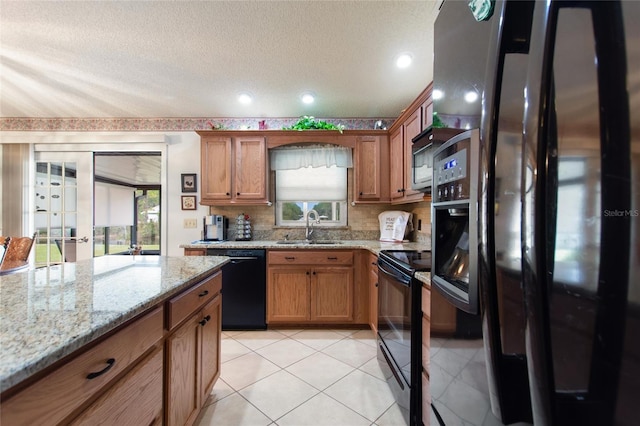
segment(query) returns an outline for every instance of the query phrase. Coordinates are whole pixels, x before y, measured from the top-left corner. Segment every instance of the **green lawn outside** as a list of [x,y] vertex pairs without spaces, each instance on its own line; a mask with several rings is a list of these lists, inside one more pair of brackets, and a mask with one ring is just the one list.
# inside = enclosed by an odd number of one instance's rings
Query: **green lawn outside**
[[[35,260],[36,264],[42,265],[47,263],[47,245],[43,243],[41,244],[35,244]],[[61,263],[61,254],[56,245],[54,243],[51,247],[50,259],[50,263]],[[129,249],[129,245],[109,245],[109,252],[112,254],[116,254],[125,252]],[[142,250],[159,250],[159,245],[144,245]],[[99,246],[94,254],[94,257],[104,256],[103,246]]]

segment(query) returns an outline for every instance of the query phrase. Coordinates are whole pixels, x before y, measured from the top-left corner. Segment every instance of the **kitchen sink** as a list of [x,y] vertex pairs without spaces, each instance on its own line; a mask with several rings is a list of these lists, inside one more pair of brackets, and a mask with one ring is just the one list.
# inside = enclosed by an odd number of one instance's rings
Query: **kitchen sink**
[[285,245],[332,245],[341,244],[341,241],[329,240],[313,240],[309,241],[305,240],[280,240],[275,243]]

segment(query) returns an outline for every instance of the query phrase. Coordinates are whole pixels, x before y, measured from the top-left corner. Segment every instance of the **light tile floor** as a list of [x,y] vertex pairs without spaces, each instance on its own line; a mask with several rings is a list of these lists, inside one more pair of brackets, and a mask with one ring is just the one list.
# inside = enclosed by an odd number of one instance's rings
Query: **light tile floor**
[[[469,340],[436,338],[432,337],[430,344],[430,386],[432,401],[446,426],[500,426],[504,424],[491,413],[484,351],[482,339]],[[431,426],[438,426],[439,424],[432,411],[431,420]],[[517,423],[513,426],[524,426],[528,423]]]
[[196,422],[196,426],[243,426],[256,425],[301,426],[360,426],[406,426],[402,416],[384,379],[390,372],[381,370],[376,359],[376,336],[369,330],[280,329],[263,331],[223,332],[221,375],[212,392],[205,408]]

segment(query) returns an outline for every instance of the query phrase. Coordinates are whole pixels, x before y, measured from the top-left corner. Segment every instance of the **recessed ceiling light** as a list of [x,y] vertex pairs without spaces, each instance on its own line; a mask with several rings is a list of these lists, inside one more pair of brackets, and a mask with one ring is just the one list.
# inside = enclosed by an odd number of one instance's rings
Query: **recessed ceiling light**
[[300,98],[301,98],[302,102],[306,104],[312,104],[315,100],[315,96],[311,93],[303,93]]
[[412,55],[409,53],[403,53],[398,56],[396,60],[396,64],[398,68],[407,68],[412,62]]
[[475,102],[478,98],[478,96],[477,92],[473,91],[470,91],[465,93],[464,98],[467,103],[471,103]]
[[443,91],[438,89],[434,89],[432,92],[432,97],[434,100],[438,100],[443,98],[444,97],[444,93]]
[[240,93],[238,96],[238,101],[243,104],[250,104],[253,100],[253,98],[251,94],[244,92],[245,93]]

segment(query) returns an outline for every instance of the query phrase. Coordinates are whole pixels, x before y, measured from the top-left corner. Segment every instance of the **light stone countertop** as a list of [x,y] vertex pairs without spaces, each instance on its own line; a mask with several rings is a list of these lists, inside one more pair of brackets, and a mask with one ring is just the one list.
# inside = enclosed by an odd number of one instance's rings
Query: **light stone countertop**
[[426,271],[428,272],[417,271],[414,275],[416,279],[425,284],[427,284],[427,287],[431,288],[431,272]]
[[321,249],[365,249],[377,255],[382,250],[430,250],[430,247],[423,243],[411,242],[396,243],[392,242],[384,242],[376,240],[331,240],[332,244],[328,244],[306,243],[301,240],[293,240],[293,243],[285,244],[270,240],[253,240],[249,241],[200,242],[196,242],[180,245],[179,248],[201,248],[224,249],[277,249],[281,250],[294,249],[323,250]]
[[175,257],[153,256],[104,256],[89,260],[69,263],[0,276],[0,393],[6,390],[134,317],[146,311],[199,281],[229,261],[227,257],[211,256]]

